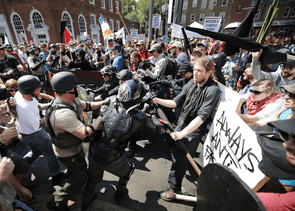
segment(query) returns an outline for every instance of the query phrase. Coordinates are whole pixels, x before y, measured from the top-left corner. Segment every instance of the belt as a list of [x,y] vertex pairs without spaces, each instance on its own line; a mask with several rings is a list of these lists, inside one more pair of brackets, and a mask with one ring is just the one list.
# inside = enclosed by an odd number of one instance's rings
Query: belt
[[18,133],[23,137],[30,135],[31,134],[26,134]]

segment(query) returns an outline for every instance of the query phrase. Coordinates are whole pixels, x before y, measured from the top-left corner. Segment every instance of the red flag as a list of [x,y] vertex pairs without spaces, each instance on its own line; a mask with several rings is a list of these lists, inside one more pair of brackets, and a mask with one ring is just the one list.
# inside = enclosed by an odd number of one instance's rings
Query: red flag
[[67,45],[69,41],[71,41],[72,34],[71,33],[67,27],[65,27],[64,34],[65,44]]

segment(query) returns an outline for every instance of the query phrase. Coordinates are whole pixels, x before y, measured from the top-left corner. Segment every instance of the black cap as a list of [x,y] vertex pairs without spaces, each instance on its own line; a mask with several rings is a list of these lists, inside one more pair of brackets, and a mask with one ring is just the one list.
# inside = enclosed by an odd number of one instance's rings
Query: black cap
[[120,51],[121,50],[121,46],[118,44],[114,44],[113,47],[110,48],[110,50],[115,50],[115,49]]
[[184,63],[180,65],[178,72],[185,72],[183,71],[188,72],[193,72],[193,67],[191,63],[192,62],[187,61],[185,62]]
[[295,67],[295,56],[287,55],[287,61],[285,62],[283,62],[283,64],[287,64],[291,66],[291,67]]
[[283,35],[285,38],[287,34],[288,33],[284,30],[279,30],[281,31],[277,31],[274,36],[276,37],[278,35]]
[[[295,122],[295,118],[291,118],[293,119],[283,120],[282,122],[282,120],[271,122],[268,123],[269,126],[272,126],[278,129],[279,130],[280,130],[293,136],[295,135],[295,129],[294,131]],[[295,174],[294,177],[295,179]]]

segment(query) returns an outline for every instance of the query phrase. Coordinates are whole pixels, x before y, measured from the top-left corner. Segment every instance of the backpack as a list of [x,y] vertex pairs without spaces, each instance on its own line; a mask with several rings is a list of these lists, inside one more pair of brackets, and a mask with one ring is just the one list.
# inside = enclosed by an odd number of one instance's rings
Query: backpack
[[168,63],[165,70],[164,75],[167,75],[165,76],[169,75],[176,76],[178,72],[178,65],[175,59],[170,57],[165,56],[166,60],[167,58]]

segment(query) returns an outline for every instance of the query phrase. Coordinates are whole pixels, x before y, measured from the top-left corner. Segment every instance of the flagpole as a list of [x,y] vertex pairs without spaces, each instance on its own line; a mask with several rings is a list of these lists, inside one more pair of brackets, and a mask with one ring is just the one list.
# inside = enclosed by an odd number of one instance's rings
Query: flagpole
[[116,6],[116,9],[118,13],[120,18],[123,23],[124,26],[131,41],[133,47],[134,44],[128,30],[122,17],[118,8]]

